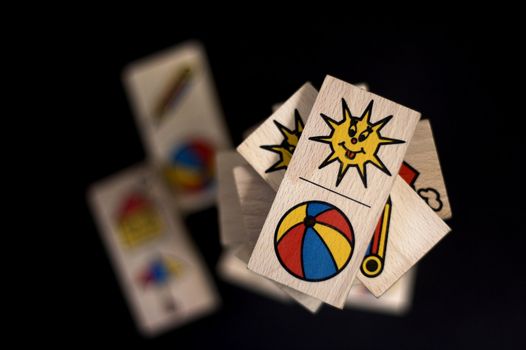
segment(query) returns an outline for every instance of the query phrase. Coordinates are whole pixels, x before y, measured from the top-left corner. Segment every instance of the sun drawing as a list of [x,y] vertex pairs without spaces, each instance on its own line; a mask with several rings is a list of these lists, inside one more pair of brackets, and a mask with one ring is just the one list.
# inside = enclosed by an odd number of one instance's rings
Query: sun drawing
[[304,127],[303,121],[297,109],[295,111],[295,129],[291,130],[286,127],[275,120],[273,121],[283,137],[281,144],[275,145],[264,145],[259,147],[278,154],[280,159],[268,169],[267,168],[266,173],[286,169],[289,163],[295,149]]
[[379,131],[391,120],[392,115],[386,117],[374,123],[371,122],[371,117],[373,105],[373,99],[368,105],[360,118],[352,116],[346,101],[342,98],[343,119],[338,122],[323,114],[321,116],[332,131],[328,136],[321,136],[311,137],[310,140],[328,144],[332,151],[319,167],[319,170],[335,161],[339,161],[339,169],[336,184],[337,187],[350,167],[356,167],[365,187],[367,187],[366,164],[371,163],[386,174],[391,176],[390,172],[378,156],[378,151],[382,145],[386,145],[403,143],[406,141],[391,138],[383,137]]

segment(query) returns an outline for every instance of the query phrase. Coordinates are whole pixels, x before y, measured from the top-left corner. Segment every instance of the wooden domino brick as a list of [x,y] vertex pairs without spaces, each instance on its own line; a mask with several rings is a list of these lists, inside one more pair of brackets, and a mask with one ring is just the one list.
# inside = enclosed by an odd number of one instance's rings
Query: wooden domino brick
[[408,164],[418,173],[415,180],[411,185],[415,190],[442,219],[450,219],[452,215],[446,187],[441,168],[438,154],[433,136],[431,122],[427,119],[423,119],[418,124],[413,137],[406,153],[404,160]]
[[216,157],[216,163],[218,190],[217,191],[218,210],[220,233],[220,239],[223,246],[231,246],[242,243],[246,240],[246,236],[244,228],[239,223],[241,208],[232,170],[235,166],[248,164],[236,151],[219,151]]
[[153,336],[168,329],[183,325],[196,318],[215,310],[219,303],[219,297],[198,251],[190,240],[182,219],[168,197],[166,188],[155,170],[148,164],[142,164],[123,171],[92,186],[88,193],[88,199],[107,250],[140,331],[147,336]]

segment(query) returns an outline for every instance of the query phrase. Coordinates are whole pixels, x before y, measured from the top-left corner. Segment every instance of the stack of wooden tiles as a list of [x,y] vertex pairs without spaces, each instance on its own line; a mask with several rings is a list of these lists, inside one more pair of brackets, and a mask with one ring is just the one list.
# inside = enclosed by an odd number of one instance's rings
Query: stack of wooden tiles
[[[318,94],[309,82],[305,84],[254,130],[237,148],[237,152],[224,152],[218,155],[219,209],[222,243],[227,249],[220,265],[222,274],[231,278],[244,273],[245,285],[285,300],[294,299],[314,313],[324,302],[339,308],[360,299],[361,294],[353,291],[366,289],[380,301],[404,285],[410,286],[414,278],[413,266],[451,230],[443,220],[452,216],[429,121],[420,119],[419,113],[343,81],[327,76]],[[230,268],[235,260],[238,275]]]

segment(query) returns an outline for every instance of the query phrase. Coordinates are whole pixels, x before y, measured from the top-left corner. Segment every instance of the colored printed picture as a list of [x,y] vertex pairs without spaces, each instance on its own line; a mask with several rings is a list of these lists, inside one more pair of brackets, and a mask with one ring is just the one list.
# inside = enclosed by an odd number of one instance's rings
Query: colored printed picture
[[160,300],[165,311],[172,312],[176,311],[177,307],[177,304],[170,288],[170,284],[179,279],[183,275],[184,269],[182,262],[174,257],[165,255],[159,255],[146,264],[146,266],[139,272],[137,280],[143,288],[152,289],[154,290]]
[[153,114],[156,121],[161,122],[169,111],[175,108],[182,97],[189,89],[194,73],[194,72],[189,65],[178,70],[174,76],[173,76],[164,93],[160,98],[155,106]]
[[203,140],[194,140],[187,143],[175,147],[169,159],[169,163],[164,172],[169,184],[175,191],[187,193],[196,192],[206,189],[213,183],[215,173],[214,158],[215,153],[213,147]]
[[161,235],[163,227],[163,223],[162,218],[153,204],[143,193],[135,192],[127,196],[119,207],[117,214],[117,224],[119,235],[124,246],[130,248],[141,244]]
[[[391,198],[389,197],[377,225],[361,266],[361,271],[366,277],[373,278],[379,276],[383,271],[386,253],[391,216],[392,205]],[[399,174],[413,189],[417,178],[419,176],[419,172],[406,162],[403,162],[399,172]]]
[[381,146],[403,143],[406,141],[383,137],[380,132],[383,127],[391,120],[393,116],[388,116],[374,123],[371,122],[372,111],[373,107],[373,100],[371,100],[367,107],[359,118],[352,115],[346,102],[342,97],[342,107],[343,119],[338,122],[323,114],[320,115],[331,130],[330,134],[326,136],[321,136],[311,137],[310,140],[328,144],[331,150],[330,154],[322,163],[319,167],[319,170],[330,164],[336,161],[340,164],[335,186],[338,186],[351,166],[356,168],[365,188],[367,188],[367,169],[366,165],[370,163],[386,174],[392,176],[390,172],[379,157],[378,152]]
[[149,262],[140,273],[138,279],[139,283],[144,287],[150,287],[154,286],[159,287],[177,279],[183,274],[183,264],[177,259],[173,257],[165,255],[160,255]]
[[278,258],[283,267],[291,274],[299,279],[312,282],[330,279],[342,271],[350,260],[353,252],[354,238],[353,228],[347,217],[337,208],[329,203],[318,201],[309,201],[297,205],[286,212],[281,219],[277,226],[275,236],[275,250]]
[[298,110],[295,108],[295,129],[291,130],[274,120],[274,123],[279,131],[282,135],[283,139],[281,143],[277,145],[264,145],[259,147],[275,153],[279,155],[279,160],[268,169],[266,171],[267,173],[285,169],[287,168],[293,153],[296,147],[304,127],[304,124]]
[[361,266],[361,270],[364,275],[368,277],[376,277],[382,272],[384,265],[390,221],[392,204],[390,196],[389,197],[377,225]]

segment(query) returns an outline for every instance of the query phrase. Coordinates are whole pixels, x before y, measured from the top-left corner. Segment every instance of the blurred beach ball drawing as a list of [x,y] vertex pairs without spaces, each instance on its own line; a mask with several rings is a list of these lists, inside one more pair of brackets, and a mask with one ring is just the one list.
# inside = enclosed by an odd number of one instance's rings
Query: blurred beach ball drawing
[[207,142],[201,139],[196,139],[185,143],[177,145],[170,154],[169,163],[165,168],[164,173],[170,185],[174,190],[187,193],[196,192],[206,189],[213,183],[215,170],[214,161],[214,148]]

